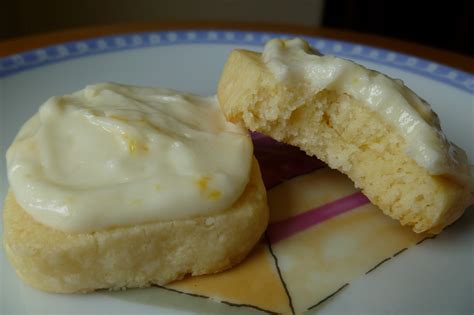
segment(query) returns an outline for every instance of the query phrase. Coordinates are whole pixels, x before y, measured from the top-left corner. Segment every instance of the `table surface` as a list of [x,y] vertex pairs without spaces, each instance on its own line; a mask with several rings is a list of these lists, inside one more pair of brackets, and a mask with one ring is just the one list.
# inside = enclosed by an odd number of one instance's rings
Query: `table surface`
[[293,26],[229,23],[162,23],[154,22],[152,23],[136,23],[102,26],[97,26],[84,28],[65,30],[56,32],[18,38],[10,39],[0,42],[0,57],[24,51],[59,43],[107,35],[151,31],[177,29],[223,29],[246,30],[291,33],[330,38],[374,46],[405,53],[434,61],[470,72],[474,74],[474,58],[460,54],[417,44],[410,42],[395,39],[343,30],[338,30],[326,28],[313,28]]

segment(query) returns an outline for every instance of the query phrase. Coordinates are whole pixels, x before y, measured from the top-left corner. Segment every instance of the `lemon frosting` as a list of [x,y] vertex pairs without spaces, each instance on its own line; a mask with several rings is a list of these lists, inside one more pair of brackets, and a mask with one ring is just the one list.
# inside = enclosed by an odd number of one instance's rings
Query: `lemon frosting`
[[405,153],[416,161],[418,165],[428,170],[431,175],[446,175],[464,182],[469,178],[469,168],[466,153],[461,149],[447,140],[441,129],[438,117],[431,109],[430,105],[405,86],[401,80],[393,79],[376,71],[368,69],[352,61],[328,55],[322,55],[310,47],[307,42],[298,38],[288,40],[273,39],[267,43],[262,55],[263,62],[279,81],[291,85],[303,84],[308,87],[312,95],[326,89],[338,91],[347,94],[378,113],[404,137],[406,144]]
[[220,110],[216,97],[202,97],[166,89],[138,87],[107,83],[88,86],[82,90],[68,95],[50,98],[22,128],[7,152],[7,165],[9,181],[18,203],[36,220],[46,225],[63,231],[78,232],[94,231],[111,227],[165,220],[187,219],[223,211],[234,203],[242,193],[248,182],[253,150],[251,139],[245,129],[226,121]]

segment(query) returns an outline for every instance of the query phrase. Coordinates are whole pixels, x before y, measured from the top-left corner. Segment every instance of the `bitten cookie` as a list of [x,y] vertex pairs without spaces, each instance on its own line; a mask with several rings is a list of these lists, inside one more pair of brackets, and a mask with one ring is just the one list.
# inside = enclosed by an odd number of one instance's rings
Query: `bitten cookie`
[[347,60],[331,56],[322,56],[301,39],[277,40],[267,42],[263,54],[245,50],[233,50],[226,63],[218,87],[218,98],[226,117],[233,122],[239,122],[251,130],[261,132],[283,142],[300,147],[310,155],[315,155],[330,166],[348,175],[370,200],[388,215],[413,228],[417,232],[439,233],[445,226],[455,221],[474,200],[472,177],[466,154],[463,150],[448,141],[442,132],[438,118],[429,105],[401,82]]

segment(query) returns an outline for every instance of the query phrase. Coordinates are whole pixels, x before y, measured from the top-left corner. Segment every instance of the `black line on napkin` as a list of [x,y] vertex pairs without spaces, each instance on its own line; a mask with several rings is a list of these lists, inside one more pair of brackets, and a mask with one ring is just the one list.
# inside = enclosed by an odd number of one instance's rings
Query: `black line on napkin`
[[286,284],[282,276],[281,271],[279,267],[278,260],[275,254],[274,253],[268,237],[266,233],[265,232],[265,237],[269,250],[270,254],[271,254],[275,262],[276,269],[285,291],[287,295],[289,301],[289,305],[293,315],[295,314],[295,312],[290,294]]
[[409,248],[404,248],[402,249],[393,255],[392,257],[395,257],[403,252]]
[[222,303],[230,306],[237,307],[247,307],[255,309],[260,311],[265,312],[269,314],[279,314],[259,307],[257,306],[252,305],[248,304],[238,304],[226,301],[219,301]]
[[320,301],[314,305],[308,308],[307,310],[310,310],[317,307],[329,299],[334,296],[341,291],[350,284],[348,283],[346,283],[334,292]]
[[191,293],[181,291],[167,287],[158,285],[156,284],[151,285],[155,287],[156,287],[170,291],[177,293],[191,296],[196,297],[208,299],[210,298],[207,296]]
[[376,264],[375,266],[365,273],[366,275],[373,271],[384,263],[391,259],[393,257],[389,257]]

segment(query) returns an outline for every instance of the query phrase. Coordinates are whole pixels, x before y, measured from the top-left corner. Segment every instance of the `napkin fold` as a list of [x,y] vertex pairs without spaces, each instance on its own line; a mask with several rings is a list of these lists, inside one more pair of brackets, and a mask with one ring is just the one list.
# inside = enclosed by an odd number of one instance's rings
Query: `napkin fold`
[[265,235],[249,256],[236,267],[218,274],[193,277],[169,284],[167,288],[180,292],[208,298],[233,306],[248,307],[268,313],[299,314],[317,307],[335,296],[354,280],[374,270],[410,247],[425,239],[427,235],[417,234],[385,215],[364,196],[345,175],[330,169],[317,158],[308,156],[299,149],[276,141],[259,133],[253,133],[255,156],[259,162],[267,191],[270,210],[270,222]]

